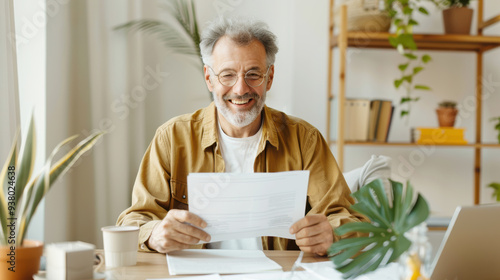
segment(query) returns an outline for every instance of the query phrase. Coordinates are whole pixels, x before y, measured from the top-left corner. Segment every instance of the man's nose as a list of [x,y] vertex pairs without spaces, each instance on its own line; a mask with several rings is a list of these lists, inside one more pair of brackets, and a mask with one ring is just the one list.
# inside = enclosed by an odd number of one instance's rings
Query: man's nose
[[235,84],[232,89],[234,93],[239,95],[243,95],[249,92],[250,90],[250,88],[245,81],[244,76],[245,75],[239,75],[237,80]]

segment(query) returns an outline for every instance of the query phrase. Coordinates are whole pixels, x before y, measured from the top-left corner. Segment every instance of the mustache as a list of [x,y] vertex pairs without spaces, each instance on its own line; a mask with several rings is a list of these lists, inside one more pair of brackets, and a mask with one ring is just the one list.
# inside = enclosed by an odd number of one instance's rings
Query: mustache
[[230,96],[232,95],[223,96],[223,100],[227,101],[228,100],[241,100],[252,99],[259,100],[260,96],[255,93],[245,93],[244,95]]

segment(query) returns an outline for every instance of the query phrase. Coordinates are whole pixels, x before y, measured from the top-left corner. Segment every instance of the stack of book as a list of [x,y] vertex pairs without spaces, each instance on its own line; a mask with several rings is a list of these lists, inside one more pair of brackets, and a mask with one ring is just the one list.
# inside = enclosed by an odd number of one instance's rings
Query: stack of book
[[417,144],[432,144],[436,145],[457,144],[467,144],[467,142],[464,138],[464,134],[465,128],[441,127],[436,128],[420,127],[416,127],[417,139]]
[[347,141],[367,141],[386,142],[388,138],[394,107],[391,101],[386,100],[352,99],[346,99],[344,119],[345,132],[344,139]]

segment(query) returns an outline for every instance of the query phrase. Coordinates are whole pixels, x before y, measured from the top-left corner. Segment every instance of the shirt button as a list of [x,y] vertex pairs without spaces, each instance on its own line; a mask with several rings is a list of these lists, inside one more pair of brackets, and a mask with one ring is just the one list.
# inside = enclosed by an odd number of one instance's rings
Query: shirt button
[[185,199],[186,197],[186,195],[183,195],[182,198]]

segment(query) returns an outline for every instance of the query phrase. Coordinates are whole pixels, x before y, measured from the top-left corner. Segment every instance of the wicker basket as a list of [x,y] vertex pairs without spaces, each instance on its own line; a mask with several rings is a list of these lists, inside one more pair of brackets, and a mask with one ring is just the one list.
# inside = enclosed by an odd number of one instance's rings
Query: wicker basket
[[335,7],[335,25],[339,27],[340,21],[340,9],[341,5],[347,5],[347,29],[350,31],[379,32],[388,32],[391,24],[391,20],[387,13],[379,8],[379,0],[337,0]]

